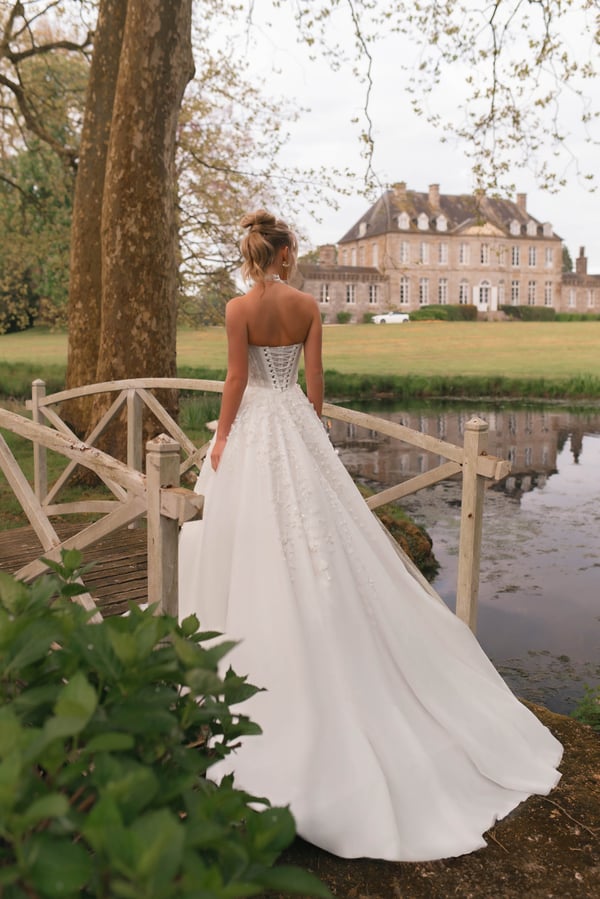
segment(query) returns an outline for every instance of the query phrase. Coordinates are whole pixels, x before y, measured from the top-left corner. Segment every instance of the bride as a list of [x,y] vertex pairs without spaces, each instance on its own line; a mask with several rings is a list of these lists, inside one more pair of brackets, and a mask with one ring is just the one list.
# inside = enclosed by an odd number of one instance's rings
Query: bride
[[[239,642],[229,657],[234,669],[265,689],[244,704],[244,711],[262,726],[263,736],[248,738],[235,753],[210,769],[213,779],[234,771],[236,786],[279,805],[290,804],[301,837],[339,856],[421,861],[460,855],[486,845],[483,833],[531,794],[547,794],[560,779],[561,744],[511,693],[465,624],[413,578],[372,515],[334,451],[320,420],[323,397],[320,314],[315,299],[285,283],[296,262],[297,243],[288,227],[263,209],[242,219],[244,274],[254,286],[227,304],[228,366],[218,427],[195,490],[205,495],[204,520],[183,526],[180,547],[180,618],[196,613],[203,629],[222,631]],[[298,361],[303,351],[308,396],[297,385]]]

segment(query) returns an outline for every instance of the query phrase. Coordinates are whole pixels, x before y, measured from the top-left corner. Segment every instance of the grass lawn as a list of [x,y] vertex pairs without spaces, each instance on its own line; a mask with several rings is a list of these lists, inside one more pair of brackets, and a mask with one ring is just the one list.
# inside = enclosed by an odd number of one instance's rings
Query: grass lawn
[[[324,328],[324,368],[346,374],[406,375],[453,375],[566,378],[580,375],[600,377],[600,322],[538,323],[534,322],[478,323],[411,322],[404,325],[331,325]],[[181,331],[178,336],[178,364],[193,367],[223,368],[226,361],[225,334],[222,328],[211,328],[200,331]]]
[[[332,325],[324,327],[324,363],[326,369],[346,374],[385,375],[501,376],[512,378],[544,378],[561,379],[577,376],[600,377],[600,322],[523,322],[481,323],[412,322],[402,325]],[[34,329],[26,332],[0,336],[0,363],[19,363],[66,366],[67,335]],[[188,368],[225,369],[226,345],[224,328],[215,327],[196,331],[183,330],[178,333],[178,366]]]

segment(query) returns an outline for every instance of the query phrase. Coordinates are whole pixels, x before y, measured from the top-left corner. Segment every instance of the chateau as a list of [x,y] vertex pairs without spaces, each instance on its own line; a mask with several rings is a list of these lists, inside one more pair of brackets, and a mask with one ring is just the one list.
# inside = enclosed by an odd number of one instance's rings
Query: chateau
[[574,274],[563,274],[562,238],[555,233],[551,223],[538,220],[528,211],[526,194],[517,194],[516,202],[487,196],[482,190],[472,195],[444,195],[437,184],[430,185],[427,193],[408,190],[403,181],[384,193],[340,240],[337,246],[321,246],[316,264],[300,263],[299,270],[303,289],[317,296],[325,322],[337,322],[339,313],[349,314],[352,321],[362,321],[365,314],[397,309],[407,312],[429,304],[474,304],[481,314],[493,314],[503,305],[543,305],[561,311],[600,312],[600,275],[588,275],[584,248],[580,249]]

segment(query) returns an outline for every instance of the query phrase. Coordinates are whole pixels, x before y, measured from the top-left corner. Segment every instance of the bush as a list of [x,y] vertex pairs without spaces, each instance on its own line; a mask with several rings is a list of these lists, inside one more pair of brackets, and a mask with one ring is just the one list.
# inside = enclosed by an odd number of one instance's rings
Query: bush
[[444,305],[426,305],[428,306],[423,306],[416,310],[410,312],[410,321],[436,320],[448,321],[448,306]]
[[511,317],[523,321],[554,321],[556,317],[556,312],[554,308],[542,306],[515,306],[504,304],[500,306],[500,311]]
[[350,312],[344,311],[339,311],[336,315],[336,319],[339,324],[345,324],[350,322],[352,317]]
[[89,613],[70,599],[84,588],[76,583],[80,561],[79,552],[64,553],[62,565],[51,564],[56,574],[39,579],[30,588],[0,573],[0,890],[7,899],[74,899],[78,897],[129,897],[133,899],[171,899],[202,896],[206,899],[228,899],[259,894],[270,888],[319,896],[331,895],[313,876],[296,868],[270,867],[294,837],[294,821],[288,809],[273,807],[234,788],[231,777],[217,785],[203,777],[213,762],[227,755],[242,736],[260,733],[257,725],[228,707],[254,694],[257,690],[230,669],[222,679],[217,664],[233,644],[226,642],[206,648],[202,644],[216,634],[200,633],[195,615],[182,622],[131,605],[130,614],[89,624]]
[[557,312],[555,318],[556,321],[564,322],[581,321],[600,321],[600,314],[592,314],[576,312]]
[[368,312],[363,313],[362,322],[364,324],[369,324],[373,322],[373,317],[374,313],[372,312],[366,311]]
[[584,689],[584,695],[573,712],[572,717],[579,721],[588,725],[600,733],[600,686],[593,688],[586,686]]

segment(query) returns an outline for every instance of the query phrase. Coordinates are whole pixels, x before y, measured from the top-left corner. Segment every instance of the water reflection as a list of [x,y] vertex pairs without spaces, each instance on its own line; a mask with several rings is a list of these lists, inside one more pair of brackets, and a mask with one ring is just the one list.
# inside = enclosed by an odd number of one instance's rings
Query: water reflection
[[[569,711],[582,692],[583,683],[600,683],[600,411],[580,414],[559,410],[481,410],[465,410],[371,412],[432,435],[462,445],[464,424],[474,413],[490,422],[489,453],[511,459],[512,474],[485,495],[478,638],[517,693],[559,711]],[[394,440],[332,421],[331,436],[349,470],[383,486],[392,484],[437,466],[444,460]],[[445,481],[404,499],[401,504],[430,531],[441,569],[434,586],[451,607],[454,602],[460,510],[460,479]]]

